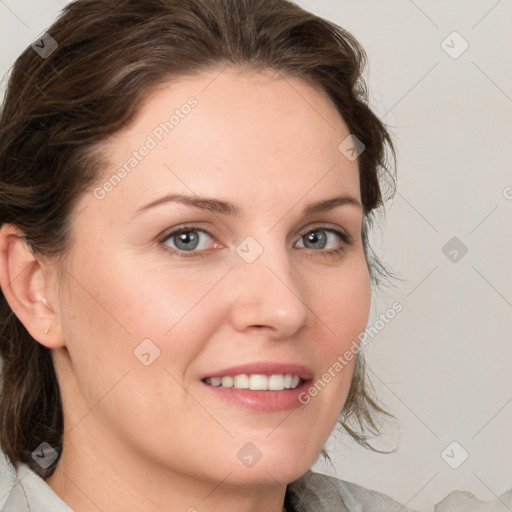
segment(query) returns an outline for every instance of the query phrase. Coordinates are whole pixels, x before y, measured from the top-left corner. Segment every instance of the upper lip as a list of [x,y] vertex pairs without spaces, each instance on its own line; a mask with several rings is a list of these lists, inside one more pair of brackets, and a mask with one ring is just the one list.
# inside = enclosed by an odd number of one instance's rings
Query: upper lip
[[270,376],[270,375],[289,374],[296,375],[303,380],[311,379],[313,375],[310,369],[305,366],[300,364],[290,363],[266,362],[254,362],[239,365],[211,372],[202,376],[201,380],[208,377],[214,377],[233,376],[243,374],[258,374]]

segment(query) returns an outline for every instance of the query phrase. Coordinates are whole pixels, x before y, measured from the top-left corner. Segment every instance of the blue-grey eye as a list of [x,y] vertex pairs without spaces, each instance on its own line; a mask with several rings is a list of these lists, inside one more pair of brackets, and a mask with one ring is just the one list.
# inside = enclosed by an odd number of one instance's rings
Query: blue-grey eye
[[[187,230],[183,230],[170,234],[166,243],[172,242],[171,247],[183,251],[193,251],[197,249],[204,249],[208,244],[208,239],[210,236],[205,231],[194,229],[189,229]],[[203,236],[203,240],[201,240],[201,233]],[[198,246],[202,245],[202,247]]]
[[325,249],[327,244],[330,243],[331,247],[326,247],[328,248],[335,248],[339,243],[339,239],[342,237],[336,232],[338,231],[323,228],[313,230],[303,235],[299,242],[302,242],[302,246],[311,249]]
[[315,231],[305,235],[305,244],[312,244],[308,247],[324,249],[326,244],[327,238],[324,231],[319,230]]

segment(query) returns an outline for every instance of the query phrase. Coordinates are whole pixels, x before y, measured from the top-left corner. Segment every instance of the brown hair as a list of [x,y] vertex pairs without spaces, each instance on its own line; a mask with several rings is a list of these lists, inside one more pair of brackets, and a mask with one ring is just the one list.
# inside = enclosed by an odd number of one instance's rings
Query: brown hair
[[[367,236],[375,210],[384,204],[380,180],[387,177],[394,181],[388,169],[388,149],[394,158],[392,141],[384,125],[369,109],[366,87],[361,75],[366,63],[366,54],[354,37],[335,24],[314,15],[286,0],[86,0],[77,0],[68,5],[48,32],[58,45],[51,54],[42,56],[32,47],[28,47],[15,62],[9,81],[0,118],[0,224],[11,223],[19,227],[35,255],[60,258],[70,246],[69,229],[77,198],[91,188],[101,175],[102,163],[95,149],[110,136],[133,120],[146,96],[163,82],[228,64],[253,70],[272,69],[284,75],[299,77],[327,93],[352,133],[365,144],[365,150],[359,157],[360,187],[364,213],[362,239],[372,284],[377,285],[391,275],[373,254]],[[61,453],[63,433],[63,414],[59,388],[49,349],[33,339],[12,311],[2,293],[0,297],[0,355],[2,359],[0,409],[0,445],[13,464],[22,461],[43,477],[49,476],[32,459],[31,452],[44,440]],[[365,429],[374,434],[380,433],[372,414],[386,412],[375,402],[365,377],[364,362],[359,352],[349,394],[340,419],[341,424],[357,442],[371,449]],[[350,419],[358,428],[349,427]]]

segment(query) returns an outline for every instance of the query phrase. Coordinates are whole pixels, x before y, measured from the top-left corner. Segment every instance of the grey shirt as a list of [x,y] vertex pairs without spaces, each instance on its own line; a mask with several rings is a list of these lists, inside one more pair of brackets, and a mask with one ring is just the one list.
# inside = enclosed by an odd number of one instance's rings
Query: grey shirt
[[[415,512],[382,493],[333,477],[310,471],[287,486],[287,497],[291,502],[295,512]],[[4,453],[0,451],[0,512],[73,512],[48,485],[45,481],[25,464],[19,464],[17,472]],[[481,502],[471,493],[455,491],[434,507],[436,512],[510,512],[512,504],[512,489],[493,502]]]

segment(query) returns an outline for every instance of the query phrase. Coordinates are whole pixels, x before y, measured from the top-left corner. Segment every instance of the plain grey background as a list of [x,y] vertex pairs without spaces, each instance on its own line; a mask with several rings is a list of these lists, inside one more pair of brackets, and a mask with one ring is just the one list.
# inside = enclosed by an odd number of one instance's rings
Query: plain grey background
[[[380,449],[399,448],[393,455],[376,454],[359,447],[345,434],[333,435],[328,445],[336,469],[319,462],[314,469],[384,492],[412,508],[427,510],[453,490],[466,490],[489,502],[512,486],[512,284],[511,259],[512,180],[511,163],[512,151],[512,2],[508,0],[443,1],[409,0],[372,1],[300,0],[298,4],[340,25],[356,36],[369,54],[368,80],[374,111],[390,126],[398,151],[398,188],[394,200],[387,204],[387,215],[372,237],[377,252],[388,265],[403,278],[392,287],[375,293],[369,326],[397,300],[404,309],[373,338],[365,350],[377,396],[398,419],[387,423],[385,435],[373,443]],[[0,74],[5,75],[19,53],[45,31],[65,4],[65,0],[0,0]]]

